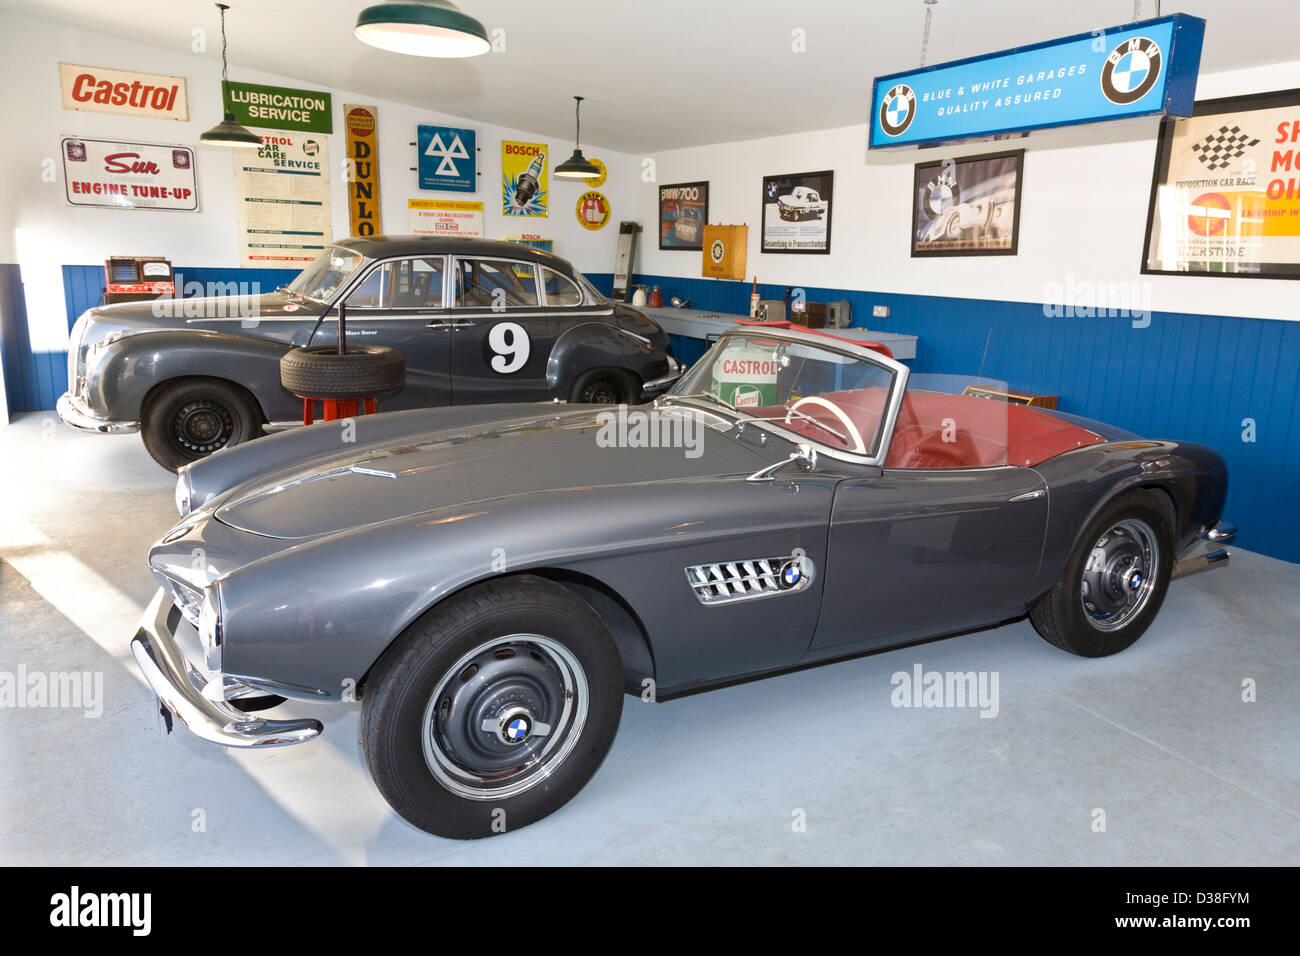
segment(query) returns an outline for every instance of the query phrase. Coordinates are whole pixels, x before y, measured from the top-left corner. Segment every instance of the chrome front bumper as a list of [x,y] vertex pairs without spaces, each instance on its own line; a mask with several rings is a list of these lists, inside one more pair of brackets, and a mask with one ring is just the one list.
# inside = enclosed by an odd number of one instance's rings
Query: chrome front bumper
[[147,682],[159,698],[160,705],[196,735],[207,741],[233,747],[264,747],[296,744],[315,738],[324,729],[320,721],[308,718],[285,720],[271,720],[241,711],[227,703],[210,700],[203,695],[204,678],[182,653],[169,620],[174,609],[168,594],[160,587],[145,612],[139,630],[131,642],[132,653]]
[[669,370],[667,375],[643,383],[643,395],[652,397],[666,389],[679,379],[684,371],[684,367],[671,354],[668,358]]
[[[1228,565],[1230,554],[1226,549],[1212,546],[1229,544],[1234,540],[1238,530],[1232,523],[1221,520],[1213,525],[1202,529],[1199,540],[1178,557],[1173,569],[1171,579],[1177,579]],[[1208,546],[1202,542],[1209,542]]]
[[84,405],[69,393],[65,392],[57,401],[56,406],[57,413],[65,424],[83,430],[112,434],[137,432],[140,427],[139,422],[126,422],[112,421],[96,417],[87,410]]

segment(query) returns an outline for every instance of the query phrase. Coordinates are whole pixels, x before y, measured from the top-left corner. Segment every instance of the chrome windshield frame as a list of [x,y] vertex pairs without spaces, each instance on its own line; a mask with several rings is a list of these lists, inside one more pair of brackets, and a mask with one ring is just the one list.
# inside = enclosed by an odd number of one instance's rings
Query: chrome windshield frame
[[765,329],[760,326],[746,325],[726,330],[699,361],[703,361],[731,337],[756,334],[823,349],[879,366],[893,375],[874,454],[862,455],[826,444],[807,435],[787,431],[771,420],[756,417],[721,402],[711,402],[688,396],[675,396],[670,392],[663,395],[661,400],[676,401],[694,408],[705,409],[721,417],[734,416],[735,425],[753,426],[793,444],[810,443],[820,456],[858,465],[882,467],[887,457],[910,373],[907,366],[874,350],[849,341],[792,329]]

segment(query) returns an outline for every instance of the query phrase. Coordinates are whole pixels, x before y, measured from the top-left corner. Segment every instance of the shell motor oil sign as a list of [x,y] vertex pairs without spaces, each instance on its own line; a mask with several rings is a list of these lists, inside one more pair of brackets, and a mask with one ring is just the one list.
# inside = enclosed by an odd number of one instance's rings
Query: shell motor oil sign
[[65,137],[61,142],[61,149],[66,197],[69,205],[127,209],[160,209],[197,211],[198,202],[194,151],[188,147]]
[[382,233],[380,210],[380,192],[377,149],[377,109],[368,106],[344,105],[348,165],[347,186],[349,210],[350,234],[354,236],[371,236]]

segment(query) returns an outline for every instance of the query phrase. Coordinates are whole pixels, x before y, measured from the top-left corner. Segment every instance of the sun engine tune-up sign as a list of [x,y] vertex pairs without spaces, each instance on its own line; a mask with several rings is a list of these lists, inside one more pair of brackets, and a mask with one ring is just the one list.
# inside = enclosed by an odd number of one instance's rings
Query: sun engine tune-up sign
[[502,210],[504,215],[539,217],[548,217],[548,148],[546,144],[509,141],[502,141]]
[[133,209],[161,209],[197,211],[198,203],[194,151],[189,147],[109,141],[65,136],[61,142],[65,190],[68,203],[75,206]]
[[476,133],[473,129],[431,125],[417,125],[418,174],[419,189],[474,193],[477,189],[477,158]]
[[63,109],[183,121],[188,120],[188,113],[185,77],[151,74],[59,63],[60,83]]
[[348,168],[347,192],[349,201],[350,235],[360,237],[381,234],[380,195],[377,148],[377,111],[373,106],[344,105]]
[[874,82],[869,128],[869,148],[936,143],[1027,130],[1155,114],[1191,115],[1206,21],[1187,14],[1174,15],[878,78]]

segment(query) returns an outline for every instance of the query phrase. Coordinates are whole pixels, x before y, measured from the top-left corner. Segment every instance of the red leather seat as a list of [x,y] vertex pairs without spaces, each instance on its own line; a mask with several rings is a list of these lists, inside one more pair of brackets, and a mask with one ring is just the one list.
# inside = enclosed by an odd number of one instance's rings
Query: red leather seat
[[[1103,438],[1090,430],[1068,423],[1040,409],[976,397],[909,389],[902,402],[885,466],[891,468],[930,469],[986,467],[1006,464],[1031,466],[1070,450],[1102,442]],[[876,387],[820,394],[821,398],[836,405],[849,418],[869,446],[878,428],[886,397],[886,389]],[[834,446],[842,445],[815,422],[794,416],[784,427],[819,443]],[[800,412],[841,432],[844,424],[826,409],[811,403],[800,408]],[[783,406],[747,409],[751,414],[783,421],[787,410]]]

